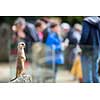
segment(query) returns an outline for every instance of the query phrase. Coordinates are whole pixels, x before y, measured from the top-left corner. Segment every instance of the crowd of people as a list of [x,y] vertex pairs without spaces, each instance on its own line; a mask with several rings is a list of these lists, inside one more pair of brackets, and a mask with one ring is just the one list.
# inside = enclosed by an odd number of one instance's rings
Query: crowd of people
[[[58,71],[58,67],[62,65],[65,65],[65,67],[67,66],[66,63],[69,59],[69,68],[71,72],[75,77],[79,79],[80,82],[93,83],[98,83],[99,81],[99,65],[100,53],[99,49],[100,45],[100,18],[96,16],[93,16],[89,17],[84,17],[83,22],[82,24],[78,23],[75,23],[72,27],[69,23],[65,22],[60,22],[62,21],[55,18],[44,17],[36,20],[34,24],[32,23],[27,22],[25,19],[20,17],[16,19],[13,26],[12,25],[12,29],[14,33],[12,37],[13,41],[17,42],[22,41],[24,41],[26,45],[26,49],[25,50],[26,54],[30,54],[31,55],[32,50],[31,52],[32,45],[38,42],[42,43],[51,48],[55,51],[55,76]],[[69,56],[67,60],[67,55],[63,52],[67,52],[69,49]]]

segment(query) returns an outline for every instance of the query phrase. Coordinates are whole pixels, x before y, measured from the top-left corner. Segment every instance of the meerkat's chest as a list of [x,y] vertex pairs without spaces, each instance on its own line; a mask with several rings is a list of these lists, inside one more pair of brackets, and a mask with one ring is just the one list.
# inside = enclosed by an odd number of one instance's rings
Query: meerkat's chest
[[22,59],[26,60],[26,56],[25,55],[24,49],[19,49],[18,52],[18,59]]

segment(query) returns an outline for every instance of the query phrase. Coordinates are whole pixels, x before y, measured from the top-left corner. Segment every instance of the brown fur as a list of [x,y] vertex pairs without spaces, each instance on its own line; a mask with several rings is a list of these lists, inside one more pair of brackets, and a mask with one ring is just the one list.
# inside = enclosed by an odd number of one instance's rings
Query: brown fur
[[16,78],[15,78],[12,80],[10,81],[12,81],[24,74],[25,74],[24,65],[26,58],[24,50],[25,46],[25,43],[24,42],[20,42],[18,45],[17,57],[17,61],[16,74]]

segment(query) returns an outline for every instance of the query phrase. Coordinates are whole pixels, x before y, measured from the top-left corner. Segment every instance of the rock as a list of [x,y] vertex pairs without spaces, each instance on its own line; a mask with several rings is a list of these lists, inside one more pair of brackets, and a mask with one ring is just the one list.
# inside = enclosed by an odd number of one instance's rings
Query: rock
[[32,76],[30,75],[23,75],[14,80],[9,83],[32,83]]

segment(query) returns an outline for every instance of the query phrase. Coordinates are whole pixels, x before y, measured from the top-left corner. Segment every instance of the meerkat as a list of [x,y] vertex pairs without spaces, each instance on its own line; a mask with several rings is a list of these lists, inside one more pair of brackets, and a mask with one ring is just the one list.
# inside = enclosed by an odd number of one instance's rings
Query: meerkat
[[20,42],[19,44],[18,42],[17,51],[17,60],[16,64],[17,62],[16,73],[16,77],[15,78],[10,81],[12,81],[24,74],[25,74],[25,72],[24,68],[25,70],[24,65],[26,59],[25,52],[24,53],[25,43],[24,42]]

